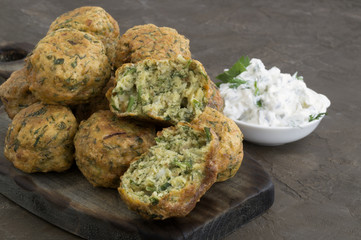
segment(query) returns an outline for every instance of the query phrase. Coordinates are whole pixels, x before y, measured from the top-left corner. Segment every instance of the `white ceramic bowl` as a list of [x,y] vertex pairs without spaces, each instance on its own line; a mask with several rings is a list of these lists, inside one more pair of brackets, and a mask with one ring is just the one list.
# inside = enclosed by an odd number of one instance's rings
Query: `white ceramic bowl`
[[261,145],[268,146],[274,146],[281,145],[299,140],[305,137],[315,130],[319,124],[323,117],[321,118],[297,127],[267,127],[251,124],[236,120],[234,120],[235,122],[241,130],[244,136],[245,140]]

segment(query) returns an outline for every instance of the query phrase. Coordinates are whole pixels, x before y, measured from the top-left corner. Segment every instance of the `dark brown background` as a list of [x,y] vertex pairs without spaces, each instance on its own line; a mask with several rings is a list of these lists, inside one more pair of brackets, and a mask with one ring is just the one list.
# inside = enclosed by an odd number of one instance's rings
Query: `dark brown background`
[[[122,33],[134,25],[148,23],[176,28],[179,32],[189,38],[193,57],[203,63],[209,75],[213,78],[236,61],[240,56],[245,55],[262,59],[267,67],[277,66],[284,72],[294,73],[298,71],[309,87],[329,97],[332,104],[327,115],[315,132],[301,141],[277,147],[262,147],[245,142],[245,150],[261,163],[270,174],[275,185],[275,202],[269,211],[230,235],[225,239],[361,239],[361,233],[361,103],[361,2],[357,0],[299,1],[280,0],[268,1],[264,0],[244,1],[235,0],[223,1],[144,1],[82,1],[68,0],[62,1],[0,0],[0,43],[25,41],[35,44],[46,34],[49,25],[56,17],[64,12],[83,5],[100,5],[118,21]],[[34,216],[0,195],[0,239],[78,239],[78,238]]]

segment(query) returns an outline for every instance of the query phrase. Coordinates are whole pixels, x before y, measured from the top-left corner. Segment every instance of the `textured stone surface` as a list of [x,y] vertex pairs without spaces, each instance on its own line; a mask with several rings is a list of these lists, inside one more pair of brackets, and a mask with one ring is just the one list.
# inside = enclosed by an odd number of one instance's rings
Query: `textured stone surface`
[[[113,1],[99,2],[119,23],[122,32],[136,24],[153,23],[160,26],[173,27],[190,39],[191,50],[194,58],[201,61],[212,78],[235,62],[242,54],[262,59],[267,67],[277,66],[284,72],[294,73],[298,71],[309,87],[329,97],[332,105],[327,115],[314,133],[304,139],[297,142],[277,147],[263,147],[246,143],[245,150],[262,164],[271,175],[275,186],[275,202],[270,210],[230,235],[225,239],[361,239],[361,147],[361,95],[361,67],[361,2],[357,0],[301,1],[276,0],[272,1],[259,0],[249,1],[192,1],[188,0],[178,1]],[[2,0],[0,4],[0,43],[18,41],[26,41],[35,44],[44,36],[50,23],[61,13],[79,6],[97,4],[92,1],[58,1]],[[0,195],[0,239],[79,239],[47,223],[17,206]]]

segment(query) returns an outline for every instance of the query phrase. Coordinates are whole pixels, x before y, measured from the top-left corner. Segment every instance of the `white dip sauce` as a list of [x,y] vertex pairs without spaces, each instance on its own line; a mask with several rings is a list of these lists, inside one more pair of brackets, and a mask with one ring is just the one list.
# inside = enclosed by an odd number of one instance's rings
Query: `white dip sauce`
[[308,88],[302,78],[295,75],[284,74],[276,67],[267,70],[261,60],[257,59],[252,59],[246,70],[235,78],[247,81],[236,88],[231,88],[227,82],[220,85],[220,92],[225,102],[224,114],[230,118],[257,125],[275,127],[295,127],[310,122],[310,116],[315,117],[319,114],[324,114],[330,105],[330,101],[327,97]]

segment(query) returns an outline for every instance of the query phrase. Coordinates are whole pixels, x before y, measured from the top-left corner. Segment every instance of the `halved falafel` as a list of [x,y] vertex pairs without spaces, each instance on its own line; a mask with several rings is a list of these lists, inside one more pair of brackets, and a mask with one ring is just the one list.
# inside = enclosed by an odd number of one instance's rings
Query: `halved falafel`
[[142,217],[153,219],[164,219],[172,217],[179,217],[186,216],[195,206],[200,199],[216,180],[217,168],[214,157],[218,146],[218,140],[213,130],[186,123],[180,123],[175,126],[164,129],[158,133],[156,140],[157,144],[151,148],[134,162],[130,166],[121,178],[120,186],[118,189],[120,195],[130,209],[137,211]]
[[244,153],[243,150],[243,134],[234,121],[225,116],[220,112],[216,110],[209,107],[206,107],[203,113],[191,122],[193,124],[213,129],[219,139],[219,148],[216,154],[216,160],[218,167],[217,182],[224,181],[234,176],[237,172],[242,162]]
[[107,94],[110,104],[110,110],[119,116],[129,116],[157,121],[162,123],[173,124],[180,122],[189,122],[202,113],[209,100],[210,94],[210,81],[201,63],[195,60],[185,59],[180,56],[176,59],[159,60],[151,59],[147,59],[137,63],[125,64],[116,71],[115,79],[116,85],[108,90]]

